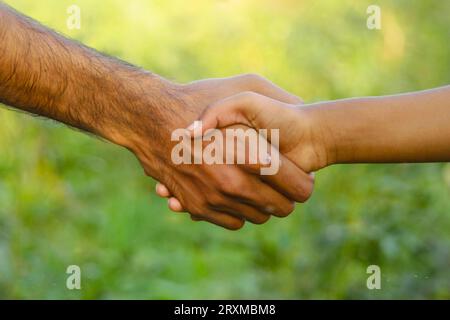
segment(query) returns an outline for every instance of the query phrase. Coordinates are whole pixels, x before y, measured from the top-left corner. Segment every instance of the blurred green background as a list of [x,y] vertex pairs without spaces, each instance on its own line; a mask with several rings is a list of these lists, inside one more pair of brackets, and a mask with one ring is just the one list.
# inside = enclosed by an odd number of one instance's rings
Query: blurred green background
[[[0,298],[163,298],[288,298],[450,298],[450,164],[333,166],[317,174],[317,189],[312,199],[286,219],[274,219],[262,226],[247,225],[242,231],[231,232],[203,223],[193,223],[188,216],[169,213],[165,201],[154,196],[154,182],[144,176],[135,158],[125,150],[54,123],[0,108]],[[9,0],[9,4],[54,29],[109,54],[114,55],[179,82],[251,72],[259,73],[308,101],[356,96],[388,94],[429,88],[450,83],[450,1],[277,1],[273,0],[169,1]],[[66,267],[73,264],[80,265],[82,272],[82,291],[66,289]],[[366,9],[371,4],[380,5],[382,12],[382,30],[368,30]],[[366,268],[373,264],[380,265],[382,274],[382,290],[368,290]],[[66,25],[67,7],[73,4],[81,8],[81,30],[69,30]]]

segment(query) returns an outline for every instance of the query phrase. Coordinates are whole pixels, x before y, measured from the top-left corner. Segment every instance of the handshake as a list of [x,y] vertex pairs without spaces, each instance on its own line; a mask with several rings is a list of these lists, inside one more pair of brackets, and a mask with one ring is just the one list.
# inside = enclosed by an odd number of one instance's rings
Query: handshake
[[[139,68],[110,57],[106,57],[90,48],[65,38],[0,3],[0,41],[4,49],[0,58],[0,102],[24,111],[59,121],[73,127],[89,132],[128,149],[136,155],[146,174],[158,180],[157,193],[163,197],[169,197],[169,208],[176,212],[188,211],[194,221],[206,221],[233,230],[240,229],[246,221],[258,224],[267,222],[271,216],[284,217],[293,212],[295,202],[305,202],[312,194],[314,183],[314,172],[332,164],[358,163],[450,161],[450,86],[425,91],[393,96],[356,98],[308,104],[258,75],[248,74],[228,78],[203,80],[184,85],[179,85]],[[228,130],[240,133],[228,136]],[[198,156],[197,150],[202,150],[203,155]]]
[[[284,217],[293,212],[295,202],[305,202],[312,194],[314,183],[314,172],[327,166],[338,163],[422,162],[445,161],[450,160],[450,132],[448,124],[450,113],[450,87],[394,96],[358,98],[307,104],[262,77],[255,75],[243,75],[231,78],[200,81],[187,86],[187,91],[198,97],[199,91],[207,95],[190,107],[200,106],[197,119],[176,137],[182,138],[182,155],[172,171],[182,175],[157,184],[156,191],[159,196],[169,198],[169,208],[176,212],[188,211],[194,221],[208,221],[232,230],[241,228],[246,221],[258,224],[266,223],[271,216]],[[196,151],[208,140],[213,147],[207,154],[199,155]],[[446,119],[440,119],[435,114],[441,114]],[[230,130],[241,134],[228,134]],[[264,169],[273,169],[264,174]],[[238,138],[237,147],[233,141]]]
[[[195,101],[187,107],[195,117],[189,116],[190,122],[194,117],[199,119],[183,129],[177,129],[171,135],[167,134],[166,139],[172,137],[171,144],[164,143],[169,149],[163,153],[167,156],[172,156],[163,162],[171,167],[169,175],[160,177],[162,184],[158,184],[156,190],[160,196],[169,198],[169,208],[177,212],[188,211],[194,221],[207,221],[234,230],[241,228],[246,221],[258,224],[267,222],[271,216],[285,217],[293,211],[295,202],[304,202],[311,196],[314,183],[313,171],[327,165],[327,148],[320,129],[307,110],[302,107],[302,100],[278,87],[269,81],[257,75],[248,74],[230,78],[205,80],[183,86],[183,90],[190,98],[186,101]],[[179,143],[174,146],[174,140]],[[149,175],[153,175],[149,169]]]

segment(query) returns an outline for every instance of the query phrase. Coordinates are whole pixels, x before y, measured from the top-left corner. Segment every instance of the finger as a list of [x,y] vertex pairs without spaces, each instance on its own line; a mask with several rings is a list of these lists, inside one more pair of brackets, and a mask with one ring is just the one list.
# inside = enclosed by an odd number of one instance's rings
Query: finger
[[281,154],[278,154],[279,158],[279,171],[272,175],[261,175],[260,179],[290,199],[300,202],[304,202],[308,200],[312,193],[314,185],[314,176],[306,173]]
[[241,218],[236,217],[227,213],[213,210],[203,210],[203,213],[194,215],[203,220],[230,230],[238,230],[242,228],[245,224],[245,220]]
[[[232,136],[225,134],[225,142],[224,146],[226,146],[223,151],[224,155],[224,161],[228,164],[230,160],[234,160],[233,164],[244,167],[245,171],[260,175],[264,170],[269,170],[272,165],[277,165],[272,162],[272,154],[274,154],[274,162],[278,161],[278,149],[270,144],[267,139],[267,134],[262,134],[251,128],[245,127],[236,129],[236,125],[232,127],[236,130],[236,134]],[[237,131],[237,130],[241,130],[242,134]],[[275,140],[277,139],[271,135]]]
[[184,209],[179,200],[174,197],[170,197],[168,201],[168,205],[170,209],[171,210],[175,212],[183,212],[184,210]]
[[[271,146],[264,135],[251,128],[244,126],[239,125],[231,127],[233,131],[225,132],[222,128],[222,133],[224,141],[220,142],[216,147],[216,152],[214,156],[224,157],[222,160],[224,164],[235,164],[239,166],[243,164],[253,169],[254,172],[260,169],[271,165]],[[204,141],[210,141],[212,140],[205,136]],[[208,146],[208,142],[203,145]]]
[[207,130],[217,128],[223,128],[231,125],[240,124],[255,128],[261,128],[270,129],[269,125],[274,113],[280,110],[280,108],[290,106],[281,102],[253,92],[243,92],[218,101],[211,105],[203,112],[198,121],[196,121],[187,128],[189,135],[196,138],[204,134]]
[[158,182],[156,186],[156,192],[160,197],[169,198],[168,203],[169,209],[175,212],[183,212],[185,211],[179,200],[174,197],[172,197],[172,195],[166,186]]
[[[242,218],[237,217],[228,213],[212,210],[203,210],[202,213],[190,214],[191,220],[198,222],[201,221],[205,221],[224,228],[231,230],[237,230],[243,227],[246,221]],[[173,199],[175,198],[170,198]]]
[[[300,202],[305,202],[311,195],[314,184],[314,174],[308,174],[287,158],[282,155],[279,150],[262,137],[257,144],[259,148],[257,157],[252,157],[258,160],[255,164],[248,161],[244,164],[240,163],[239,167],[243,170],[254,175],[258,175],[262,181],[266,182],[278,191],[290,199]],[[247,153],[251,152],[255,152],[255,150],[246,150]],[[261,158],[263,154],[267,154],[265,159]],[[251,159],[248,155],[246,159]],[[236,163],[237,161],[235,156]]]
[[170,192],[166,186],[158,182],[156,186],[156,192],[158,196],[166,198],[170,198],[168,201],[169,207],[172,211],[179,212],[184,212],[185,210],[178,199],[172,196],[171,192]]
[[171,196],[171,194],[167,187],[164,185],[158,182],[156,185],[155,189],[158,196],[162,197],[167,198]]
[[228,214],[230,213],[223,212],[216,210],[211,209],[206,206],[200,207],[191,207],[192,203],[185,203],[184,205],[179,201],[173,197],[169,199],[169,207],[176,204],[175,200],[179,203],[181,208],[186,208],[182,209],[190,213],[192,219],[196,221],[206,221],[230,230],[237,230],[243,227],[245,220],[241,218]]
[[213,209],[215,210],[227,213],[238,218],[245,219],[245,220],[255,224],[262,224],[266,222],[270,219],[270,213],[258,210],[251,206],[247,204],[242,202],[238,199],[233,197],[229,199],[229,203],[226,207],[218,206]]
[[[268,215],[273,215],[279,217],[285,217],[291,213],[295,209],[295,204],[292,200],[276,190],[272,187],[260,180],[260,178],[252,175],[249,180],[250,184],[248,189],[242,192],[242,195],[239,197],[242,202],[247,204],[247,206],[252,206],[254,211]],[[250,222],[257,223],[265,223],[257,220],[263,218],[259,215],[255,215],[254,221],[250,220]]]
[[196,221],[203,221],[203,219],[201,219],[201,218],[194,215],[190,214],[191,220]]
[[292,200],[286,197],[281,193],[277,191],[272,187],[262,182],[259,176],[234,168],[231,176],[229,171],[223,178],[219,177],[223,182],[219,188],[222,196],[216,197],[208,196],[208,206],[212,209],[217,211],[226,212],[232,215],[245,218],[245,219],[255,223],[262,223],[268,220],[264,215],[270,215],[285,216],[292,212],[294,208]]

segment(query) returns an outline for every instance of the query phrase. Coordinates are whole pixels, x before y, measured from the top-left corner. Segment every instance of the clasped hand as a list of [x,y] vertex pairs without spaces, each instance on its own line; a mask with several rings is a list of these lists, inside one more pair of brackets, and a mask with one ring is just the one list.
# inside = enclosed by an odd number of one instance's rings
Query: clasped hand
[[[284,217],[293,212],[295,202],[305,202],[312,194],[314,178],[312,172],[322,166],[321,159],[316,157],[320,154],[315,148],[319,145],[314,143],[317,139],[311,129],[313,125],[306,111],[301,108],[302,101],[263,78],[255,75],[246,75],[225,79],[204,80],[187,85],[196,92],[209,93],[205,107],[197,118],[203,123],[202,134],[209,129],[223,129],[235,126],[243,126],[247,129],[278,129],[281,141],[279,148],[280,168],[276,175],[261,175],[259,169],[263,164],[258,162],[257,165],[248,163],[235,165],[200,164],[178,165],[175,170],[183,170],[192,177],[185,189],[177,195],[176,191],[183,181],[172,181],[173,187],[158,182],[156,189],[158,195],[168,198],[169,208],[176,212],[188,211],[194,221],[208,221],[226,228],[235,230],[241,228],[246,221],[258,224],[267,222],[271,216]],[[191,124],[191,139],[202,138],[195,135]],[[278,148],[272,148],[272,152],[278,152]]]

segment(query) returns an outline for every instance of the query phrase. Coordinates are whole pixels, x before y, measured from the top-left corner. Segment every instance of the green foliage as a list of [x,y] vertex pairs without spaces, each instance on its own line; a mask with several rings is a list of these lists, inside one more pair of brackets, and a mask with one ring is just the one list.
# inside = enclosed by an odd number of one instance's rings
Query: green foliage
[[[313,198],[285,220],[275,219],[262,226],[248,225],[240,232],[230,232],[202,223],[194,223],[186,216],[168,212],[165,201],[153,195],[154,182],[144,177],[136,159],[126,151],[48,121],[34,118],[2,108],[0,114],[0,298],[329,298],[450,298],[450,166],[442,164],[412,165],[359,165],[330,167],[317,174],[317,187]],[[101,50],[180,82],[246,72],[260,73],[308,101],[366,95],[386,94],[423,89],[450,83],[449,1],[376,1],[382,10],[382,30],[366,29],[366,8],[372,1],[233,1],[162,1],[14,0],[7,3],[55,29]],[[82,268],[82,290],[67,291],[65,269],[73,263]],[[366,289],[366,267],[372,264],[380,265],[382,273],[382,290]],[[68,30],[66,8],[74,3],[81,7],[82,30]]]

